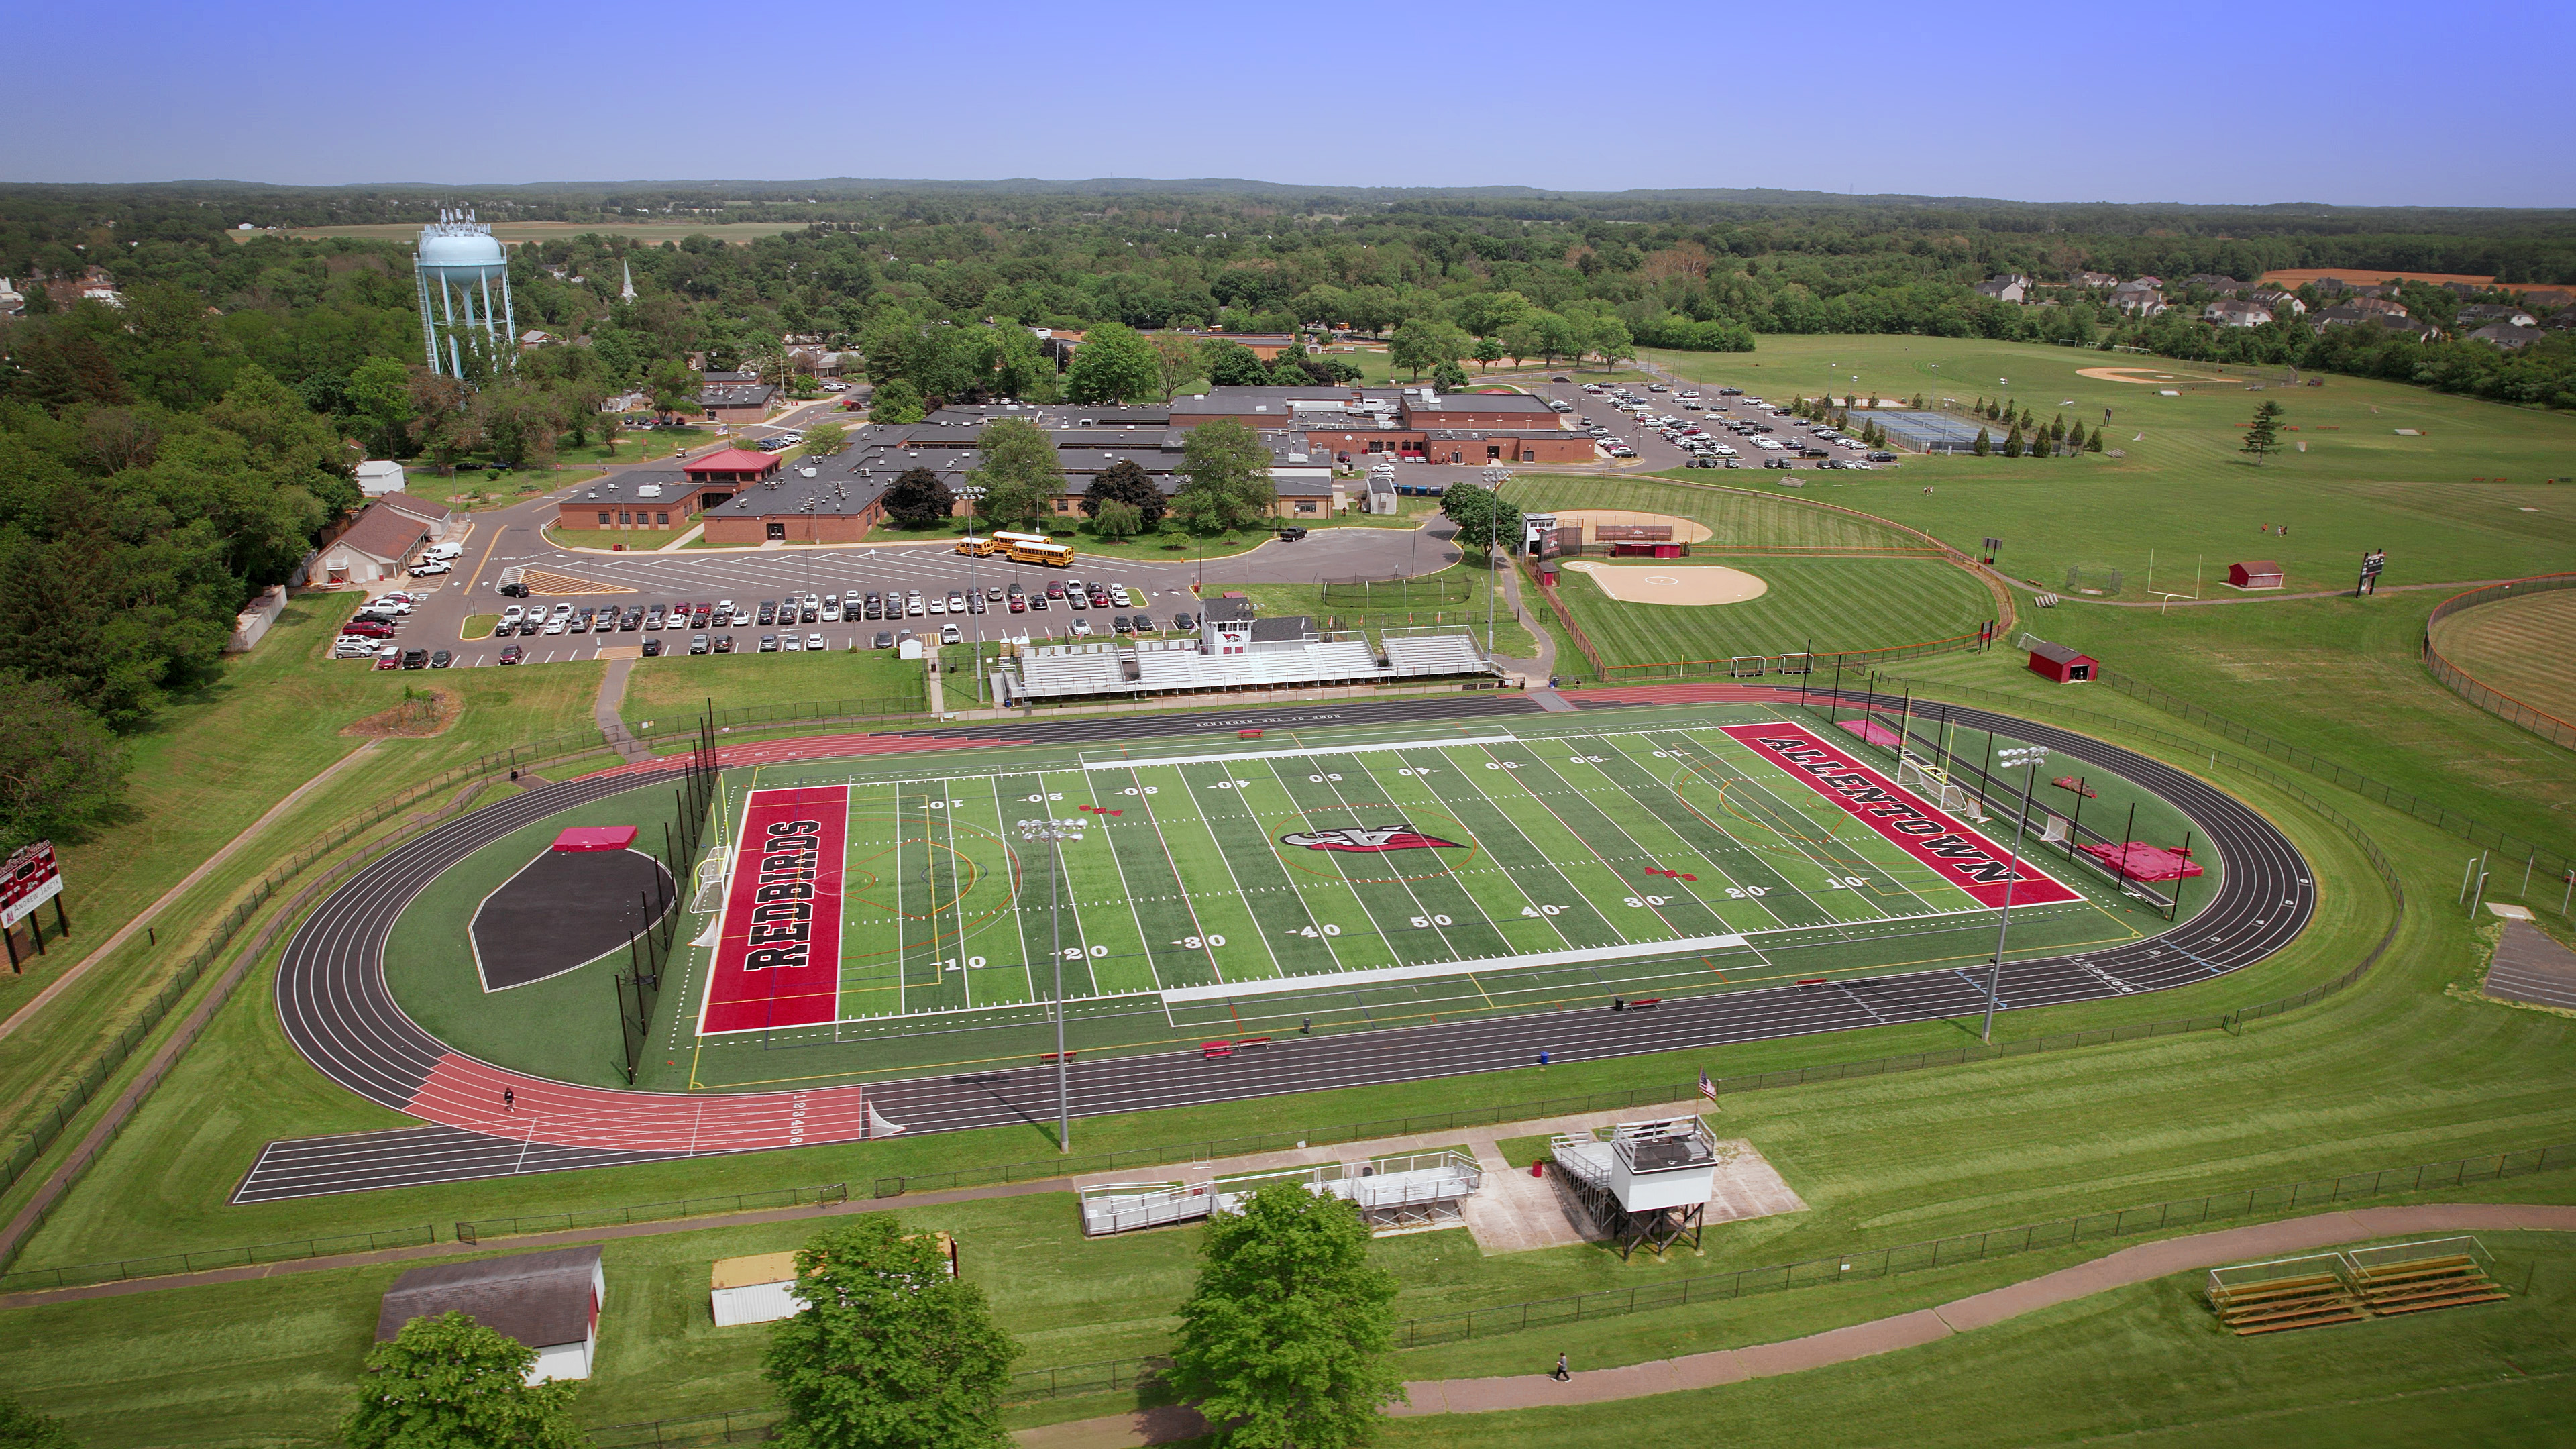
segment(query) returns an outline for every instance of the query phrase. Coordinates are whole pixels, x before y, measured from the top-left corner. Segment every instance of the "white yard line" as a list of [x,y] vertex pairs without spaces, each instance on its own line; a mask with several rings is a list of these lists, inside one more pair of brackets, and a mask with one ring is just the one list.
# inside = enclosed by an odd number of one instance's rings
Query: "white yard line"
[[[1909,857],[1904,864],[1880,867],[1886,878],[1910,896],[1928,912],[1937,910],[1933,902],[1904,878],[1903,871],[1909,867],[1922,870],[1936,884],[1955,890]],[[1789,815],[1815,826],[1816,820],[1775,790],[1763,776],[1750,769],[1741,769],[1745,783],[1760,791]],[[1829,837],[1839,843],[1846,840],[1841,831],[1846,823],[1866,832],[1867,827],[1852,819],[1847,813],[1836,811],[1844,818],[1827,823],[1821,827]],[[1785,779],[1789,778],[1776,762],[1764,760],[1760,753],[1751,750],[1729,736],[1720,735],[1722,739],[1756,761],[1769,765],[1773,774]],[[1713,759],[1724,758],[1718,749],[1692,736],[1692,741],[1709,750]],[[1892,854],[1903,856],[1904,852],[1882,837],[1875,837],[1875,843],[1886,845]],[[1867,901],[1873,908],[1881,911],[1881,919],[1900,918],[1896,913],[1887,911],[1874,901]],[[1853,840],[1863,845],[1872,844],[1875,831],[1868,836],[1853,836]],[[1813,863],[1813,858],[1804,848],[1792,845]],[[1855,855],[1863,853],[1856,848]]]
[[[1449,951],[1453,959],[1458,959],[1459,947],[1446,933],[1450,928],[1436,924],[1436,918],[1440,913],[1434,912],[1423,903],[1418,892],[1413,887],[1409,879],[1402,879],[1406,895],[1413,901],[1416,914],[1411,918],[1427,923],[1418,929],[1429,929],[1436,934],[1444,949]],[[1328,779],[1322,787],[1332,792],[1344,810],[1349,811],[1355,809],[1350,804],[1348,797],[1335,782]],[[1485,924],[1500,934],[1499,928],[1488,918]],[[1273,766],[1274,774],[1277,774],[1277,767],[1274,761]],[[1345,864],[1337,859],[1337,868]],[[1319,751],[1316,754],[1339,753]],[[1392,949],[1394,943],[1390,940],[1389,944]],[[1482,909],[1479,905],[1480,914]]]
[[[1673,834],[1683,847],[1699,859],[1703,867],[1725,883],[1725,888],[1734,890],[1740,893],[1732,899],[1748,902],[1779,926],[1788,926],[1778,911],[1770,906],[1753,882],[1735,877],[1726,865],[1708,852],[1693,845],[1670,823],[1659,821],[1662,826]],[[1606,735],[1594,735],[1585,737],[1600,740],[1641,776],[1650,780],[1654,778],[1651,770],[1636,761],[1634,757],[1616,745],[1607,743],[1614,736]],[[1550,769],[1573,792],[1589,801],[1607,817],[1615,818],[1611,811],[1602,808],[1600,802],[1592,800],[1591,794],[1564,777],[1550,765]],[[1691,896],[1723,920],[1724,914],[1715,903],[1699,896],[1697,892],[1690,892]],[[1718,832],[1740,847],[1748,850],[1752,847],[1722,826],[1717,826]],[[1634,798],[1621,788],[1615,797],[1618,803],[1635,804]],[[1679,891],[1689,883],[1673,881],[1672,888]],[[1632,838],[1642,851],[1644,847]],[[1643,891],[1642,885],[1634,889]]]
[[1518,742],[1515,736],[1505,734],[1454,740],[1429,740],[1252,751],[1237,753],[1086,762],[1082,766],[1087,771],[1133,769],[1156,766],[1202,763],[1212,764],[1254,760],[1272,760],[1320,755],[1341,755],[1428,748],[1436,749]]
[[[1621,899],[1635,898],[1671,935],[1678,936],[1680,931],[1662,912],[1662,908],[1645,901],[1644,887],[1627,885],[1623,873],[1580,831],[1571,826],[1551,805],[1547,804],[1543,793],[1535,789],[1530,781],[1520,778],[1523,772],[1517,769],[1504,769],[1502,773],[1521,782],[1530,799],[1548,813],[1590,852],[1598,864],[1620,882],[1619,889],[1626,893]],[[1636,851],[1640,861],[1649,857],[1642,844],[1626,832],[1605,810],[1602,815]],[[1582,794],[1551,769],[1547,772],[1560,783],[1565,784],[1570,793]],[[1614,923],[1612,928],[1635,944],[1656,944],[1636,941],[1634,937]],[[1722,921],[1723,914],[1701,904]],[[1765,913],[1770,914],[1776,923],[1779,918],[1766,907]],[[1497,765],[1506,763],[1497,759]],[[1605,919],[1610,919],[1605,911]]]
[[[1220,983],[1225,981],[1224,971],[1215,960],[1215,948],[1206,944],[1207,933],[1199,918],[1195,903],[1186,881],[1178,870],[1177,861],[1167,838],[1162,831],[1141,776],[1131,771],[1131,780],[1136,784],[1139,807],[1154,830],[1158,846],[1165,856],[1175,889],[1188,916],[1190,927],[1188,935],[1201,941],[1199,949],[1207,958],[1210,969]],[[1148,938],[1145,946],[1148,963],[1151,968],[1153,952]],[[1144,925],[1139,917],[1138,923],[1141,937]],[[1189,949],[1176,942],[1171,944],[1184,950]],[[1159,984],[1159,969],[1154,970]]]
[[[1308,976],[1172,989],[1161,993],[1166,1004],[1322,989],[1340,991],[1364,985],[1481,973],[1496,973],[1616,960],[1637,955],[1636,947],[1623,945],[1472,959],[1348,972],[1333,976]],[[1658,955],[1668,952],[1678,955],[1734,948],[1747,944],[1743,936],[1733,934],[1687,938],[1655,943]]]
[[[1177,770],[1185,789],[1191,794],[1193,806],[1198,811],[1200,822],[1207,832],[1213,851],[1225,866],[1237,899],[1241,903],[1255,930],[1261,937],[1265,953],[1269,958],[1273,975],[1283,976],[1288,974],[1267,940],[1267,931],[1232,865],[1230,855],[1217,840],[1210,818],[1206,802],[1199,797],[1198,787],[1188,777],[1185,770]],[[1228,795],[1239,795],[1239,791],[1227,791]],[[1338,953],[1333,954],[1338,969]],[[1309,925],[1314,925],[1310,914]],[[1303,910],[1302,898],[1298,903]],[[1233,778],[1229,770],[1228,780]],[[1220,980],[1224,979],[1220,971]]]
[[[1549,859],[1546,851],[1531,840],[1509,813],[1500,806],[1499,802],[1494,801],[1488,792],[1484,792],[1474,776],[1468,772],[1460,771],[1461,776],[1469,780],[1470,784],[1504,822],[1512,828],[1516,837],[1521,839],[1535,857],[1542,861],[1547,861],[1553,870],[1553,863]],[[1531,894],[1527,885],[1509,870],[1501,870],[1498,864],[1497,868],[1507,884],[1522,895],[1526,906],[1531,909],[1537,909],[1544,904]],[[1559,936],[1561,942],[1571,947],[1573,943],[1561,926],[1556,924],[1556,917],[1548,915],[1542,909],[1538,918],[1549,925]],[[1426,787],[1421,787],[1426,794],[1431,795],[1433,805],[1439,805],[1438,795]],[[1455,769],[1456,762],[1442,755],[1441,759],[1444,766]],[[1558,879],[1563,880],[1562,873],[1558,871]],[[1571,881],[1565,883],[1572,889]],[[1616,926],[1611,927],[1616,932]],[[1419,765],[1412,767],[1419,769]]]

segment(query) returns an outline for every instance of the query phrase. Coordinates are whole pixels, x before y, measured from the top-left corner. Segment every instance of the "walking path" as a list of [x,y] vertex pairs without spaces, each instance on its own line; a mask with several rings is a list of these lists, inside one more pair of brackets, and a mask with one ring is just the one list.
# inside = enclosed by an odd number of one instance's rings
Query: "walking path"
[[621,758],[631,763],[653,759],[653,752],[634,737],[624,724],[620,711],[629,676],[635,661],[620,651],[609,659],[594,703],[594,718],[605,739],[617,750]]
[[[1836,1364],[1929,1343],[2112,1289],[2227,1263],[2257,1261],[2371,1239],[2434,1233],[2501,1231],[2576,1232],[2576,1205],[2429,1204],[2350,1209],[2139,1244],[2081,1264],[1933,1307],[1794,1339],[1599,1370],[1577,1370],[1567,1383],[1549,1378],[1550,1363],[1532,1363],[1531,1372],[1517,1376],[1406,1382],[1410,1403],[1387,1410],[1397,1416],[1490,1412],[1606,1402],[1704,1388]],[[1165,1408],[1038,1427],[1014,1435],[1026,1449],[1121,1449],[1188,1438],[1207,1432],[1204,1422],[1186,1408]]]
[[145,930],[161,910],[240,850],[246,843],[311,793],[374,751],[376,741],[370,739],[336,761],[293,790],[87,954],[0,1023],[0,1038],[6,1038],[95,965],[109,957],[136,933]]

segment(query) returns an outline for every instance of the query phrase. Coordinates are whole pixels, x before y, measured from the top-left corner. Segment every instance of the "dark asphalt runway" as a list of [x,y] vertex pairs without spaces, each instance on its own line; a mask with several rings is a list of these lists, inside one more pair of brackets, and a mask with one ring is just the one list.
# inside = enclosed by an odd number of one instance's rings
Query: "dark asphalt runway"
[[[1566,1062],[1935,1020],[1955,1021],[1968,1041],[1986,997],[1984,972],[1941,969],[1845,983],[1666,999],[1654,1013],[1562,1012],[1282,1041],[1264,1055],[1205,1062],[1193,1051],[1075,1063],[1069,1073],[1075,1115],[1088,1116],[1521,1068],[1543,1050]],[[397,848],[326,900],[291,940],[277,978],[277,1002],[288,1037],[327,1076],[370,1100],[402,1110],[447,1050],[403,1015],[384,984],[380,948],[406,902],[459,859],[529,821],[638,784],[627,774],[563,782],[492,805]],[[2317,891],[2294,844],[2254,811],[2191,776],[2133,752],[2038,723],[1955,707],[1945,716],[1978,730],[1991,727],[2138,781],[2191,815],[2228,867],[2213,900],[2166,935],[2095,952],[2011,962],[2001,973],[2000,1009],[2023,1010],[2188,985],[2263,960],[2295,938],[2313,916]],[[270,1143],[234,1197],[244,1202],[738,1151],[718,1141],[681,1154],[564,1147],[445,1126]],[[920,732],[948,738],[1002,737],[1066,742],[1398,719],[1456,719],[1536,709],[1524,695],[1465,694],[1420,700],[1292,707],[1215,717],[1107,718]],[[874,1110],[913,1133],[1051,1120],[1055,1116],[1054,1071],[1038,1069],[875,1084],[866,1090]],[[1944,718],[1946,707],[1915,701],[1913,718],[1929,727]]]

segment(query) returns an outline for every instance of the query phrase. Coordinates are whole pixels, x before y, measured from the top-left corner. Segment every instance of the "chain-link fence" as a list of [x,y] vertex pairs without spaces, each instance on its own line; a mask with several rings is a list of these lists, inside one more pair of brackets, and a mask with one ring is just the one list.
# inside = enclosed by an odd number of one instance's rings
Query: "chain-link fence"
[[2434,678],[2476,706],[2564,747],[2576,749],[2576,725],[2493,688],[2450,662],[2438,649],[2433,638],[2433,626],[2453,614],[2485,604],[2541,593],[2576,588],[2576,573],[2562,573],[2517,580],[2466,591],[2442,602],[2428,615],[2422,649],[2424,661]]

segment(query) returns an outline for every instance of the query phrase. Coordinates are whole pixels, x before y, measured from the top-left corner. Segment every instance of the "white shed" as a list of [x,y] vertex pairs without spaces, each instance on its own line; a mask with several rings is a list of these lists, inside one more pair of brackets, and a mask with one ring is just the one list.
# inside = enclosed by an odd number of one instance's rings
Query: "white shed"
[[796,1278],[795,1255],[792,1251],[716,1260],[711,1275],[711,1302],[714,1325],[720,1327],[769,1322],[792,1317],[806,1305],[794,1292]]
[[364,496],[372,498],[403,491],[406,481],[405,468],[397,460],[363,460],[355,466],[355,476]]

